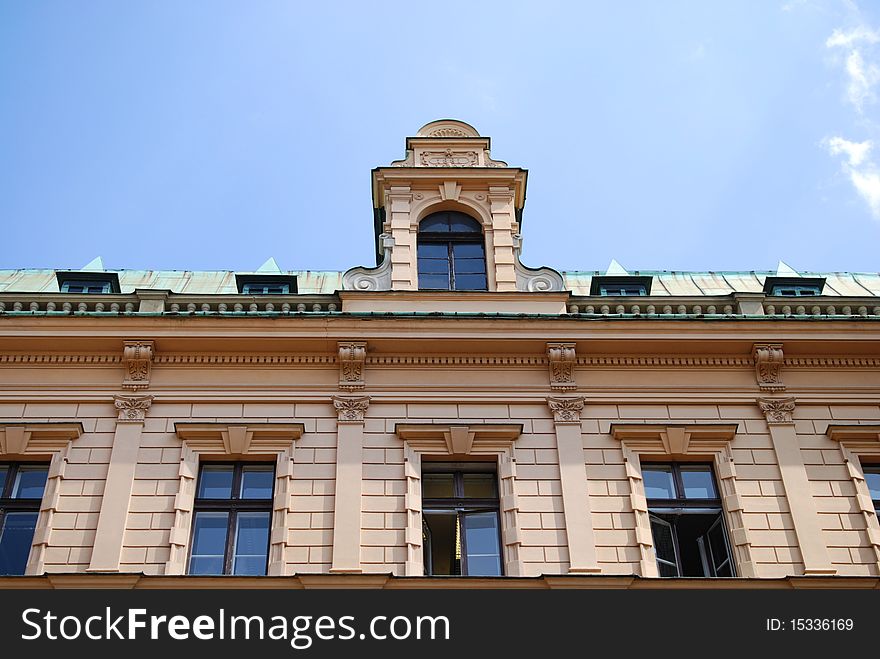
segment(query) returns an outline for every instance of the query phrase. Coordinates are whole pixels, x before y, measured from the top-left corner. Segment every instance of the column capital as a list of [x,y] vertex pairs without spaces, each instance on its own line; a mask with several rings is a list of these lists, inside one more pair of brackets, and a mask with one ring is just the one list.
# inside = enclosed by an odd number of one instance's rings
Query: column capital
[[785,398],[758,398],[757,402],[762,411],[765,415],[768,425],[785,424],[790,424],[794,422],[792,417],[795,407],[795,398],[791,397]]
[[554,415],[554,421],[558,424],[565,423],[580,424],[580,415],[585,403],[585,398],[578,396],[566,397],[548,397],[547,402]]
[[144,423],[146,413],[152,403],[154,396],[150,395],[137,396],[135,395],[114,395],[114,404],[118,412],[118,422],[125,422]]
[[370,402],[370,397],[366,395],[361,396],[333,396],[332,400],[338,414],[338,423],[363,423],[365,414]]

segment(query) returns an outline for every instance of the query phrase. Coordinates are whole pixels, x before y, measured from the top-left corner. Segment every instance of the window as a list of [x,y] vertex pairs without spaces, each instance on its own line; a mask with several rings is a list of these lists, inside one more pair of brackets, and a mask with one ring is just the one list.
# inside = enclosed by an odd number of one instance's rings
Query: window
[[642,472],[659,572],[662,577],[734,577],[733,567],[721,505],[711,465],[688,463],[657,464],[643,463]]
[[94,281],[90,282],[86,281],[68,280],[62,283],[61,292],[66,293],[101,294],[111,292],[111,285],[109,281],[104,282]]
[[266,575],[271,521],[274,478],[274,466],[270,464],[240,463],[208,463],[202,465],[199,474],[195,500],[189,573],[195,575]]
[[644,296],[646,293],[644,286],[625,286],[603,285],[599,287],[601,296]]
[[241,293],[245,294],[260,295],[282,295],[289,294],[289,290],[290,288],[288,284],[254,283],[248,283],[243,285]]
[[20,575],[24,574],[30,552],[40,507],[48,475],[48,465],[40,464],[2,463],[0,467],[0,575]]
[[482,463],[424,463],[422,473],[423,543],[425,574],[435,575],[502,576],[502,564],[498,488],[494,464]]
[[479,222],[464,213],[449,211],[430,214],[420,222],[418,242],[418,266],[419,288],[423,290],[487,290],[486,260],[482,229]]
[[807,296],[817,296],[821,294],[818,286],[790,286],[778,285],[771,288],[771,295],[778,296],[790,296],[794,297]]
[[875,510],[880,518],[880,466],[876,465],[864,466],[864,475],[866,483],[870,493],[871,498],[873,502]]

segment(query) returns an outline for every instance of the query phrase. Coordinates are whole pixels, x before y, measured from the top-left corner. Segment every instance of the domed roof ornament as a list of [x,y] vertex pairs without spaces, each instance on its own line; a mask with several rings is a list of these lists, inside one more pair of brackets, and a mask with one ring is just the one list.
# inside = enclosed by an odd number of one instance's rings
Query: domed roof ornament
[[416,137],[441,138],[476,138],[480,137],[478,131],[470,125],[462,121],[451,119],[440,119],[425,124],[417,133]]

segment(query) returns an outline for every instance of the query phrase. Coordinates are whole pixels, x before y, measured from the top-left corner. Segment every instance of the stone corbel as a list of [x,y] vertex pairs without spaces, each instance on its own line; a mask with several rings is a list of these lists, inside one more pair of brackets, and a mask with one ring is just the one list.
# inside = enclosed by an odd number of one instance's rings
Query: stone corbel
[[586,400],[582,397],[549,397],[547,400],[549,406],[554,415],[554,419],[555,423],[560,424],[569,423],[576,424],[580,424],[580,415]]
[[123,355],[126,375],[121,388],[136,390],[148,388],[150,383],[151,367],[153,357],[154,341],[125,341]]
[[363,372],[367,346],[366,342],[338,342],[339,375],[339,388],[345,390],[352,391],[364,389],[365,385]]
[[333,404],[337,411],[339,423],[363,423],[366,410],[369,407],[370,397],[365,395],[363,396],[336,396],[332,397]]
[[576,388],[576,384],[574,379],[573,368],[576,361],[576,344],[572,343],[547,343],[547,353],[549,361],[550,377],[550,383],[551,389],[564,391],[571,390]]
[[795,398],[789,397],[787,398],[759,398],[757,401],[760,408],[765,415],[768,425],[789,424],[793,423],[793,412],[795,408]]
[[770,392],[785,391],[785,386],[781,378],[781,372],[784,358],[782,344],[754,344],[752,353],[755,364],[757,383],[761,390]]
[[118,412],[118,422],[128,422],[143,423],[145,420],[145,416],[152,403],[154,396],[150,395],[137,396],[135,395],[114,395],[114,404]]

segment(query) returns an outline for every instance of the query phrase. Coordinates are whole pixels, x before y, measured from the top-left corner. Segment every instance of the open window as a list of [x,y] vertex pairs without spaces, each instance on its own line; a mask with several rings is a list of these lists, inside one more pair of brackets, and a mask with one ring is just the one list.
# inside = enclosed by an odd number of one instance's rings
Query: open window
[[495,465],[491,463],[427,463],[423,464],[422,482],[423,522],[423,544],[425,575],[499,576],[503,575],[498,487]]
[[643,463],[642,472],[659,574],[664,577],[734,577],[733,565],[721,503],[711,465],[690,463]]

